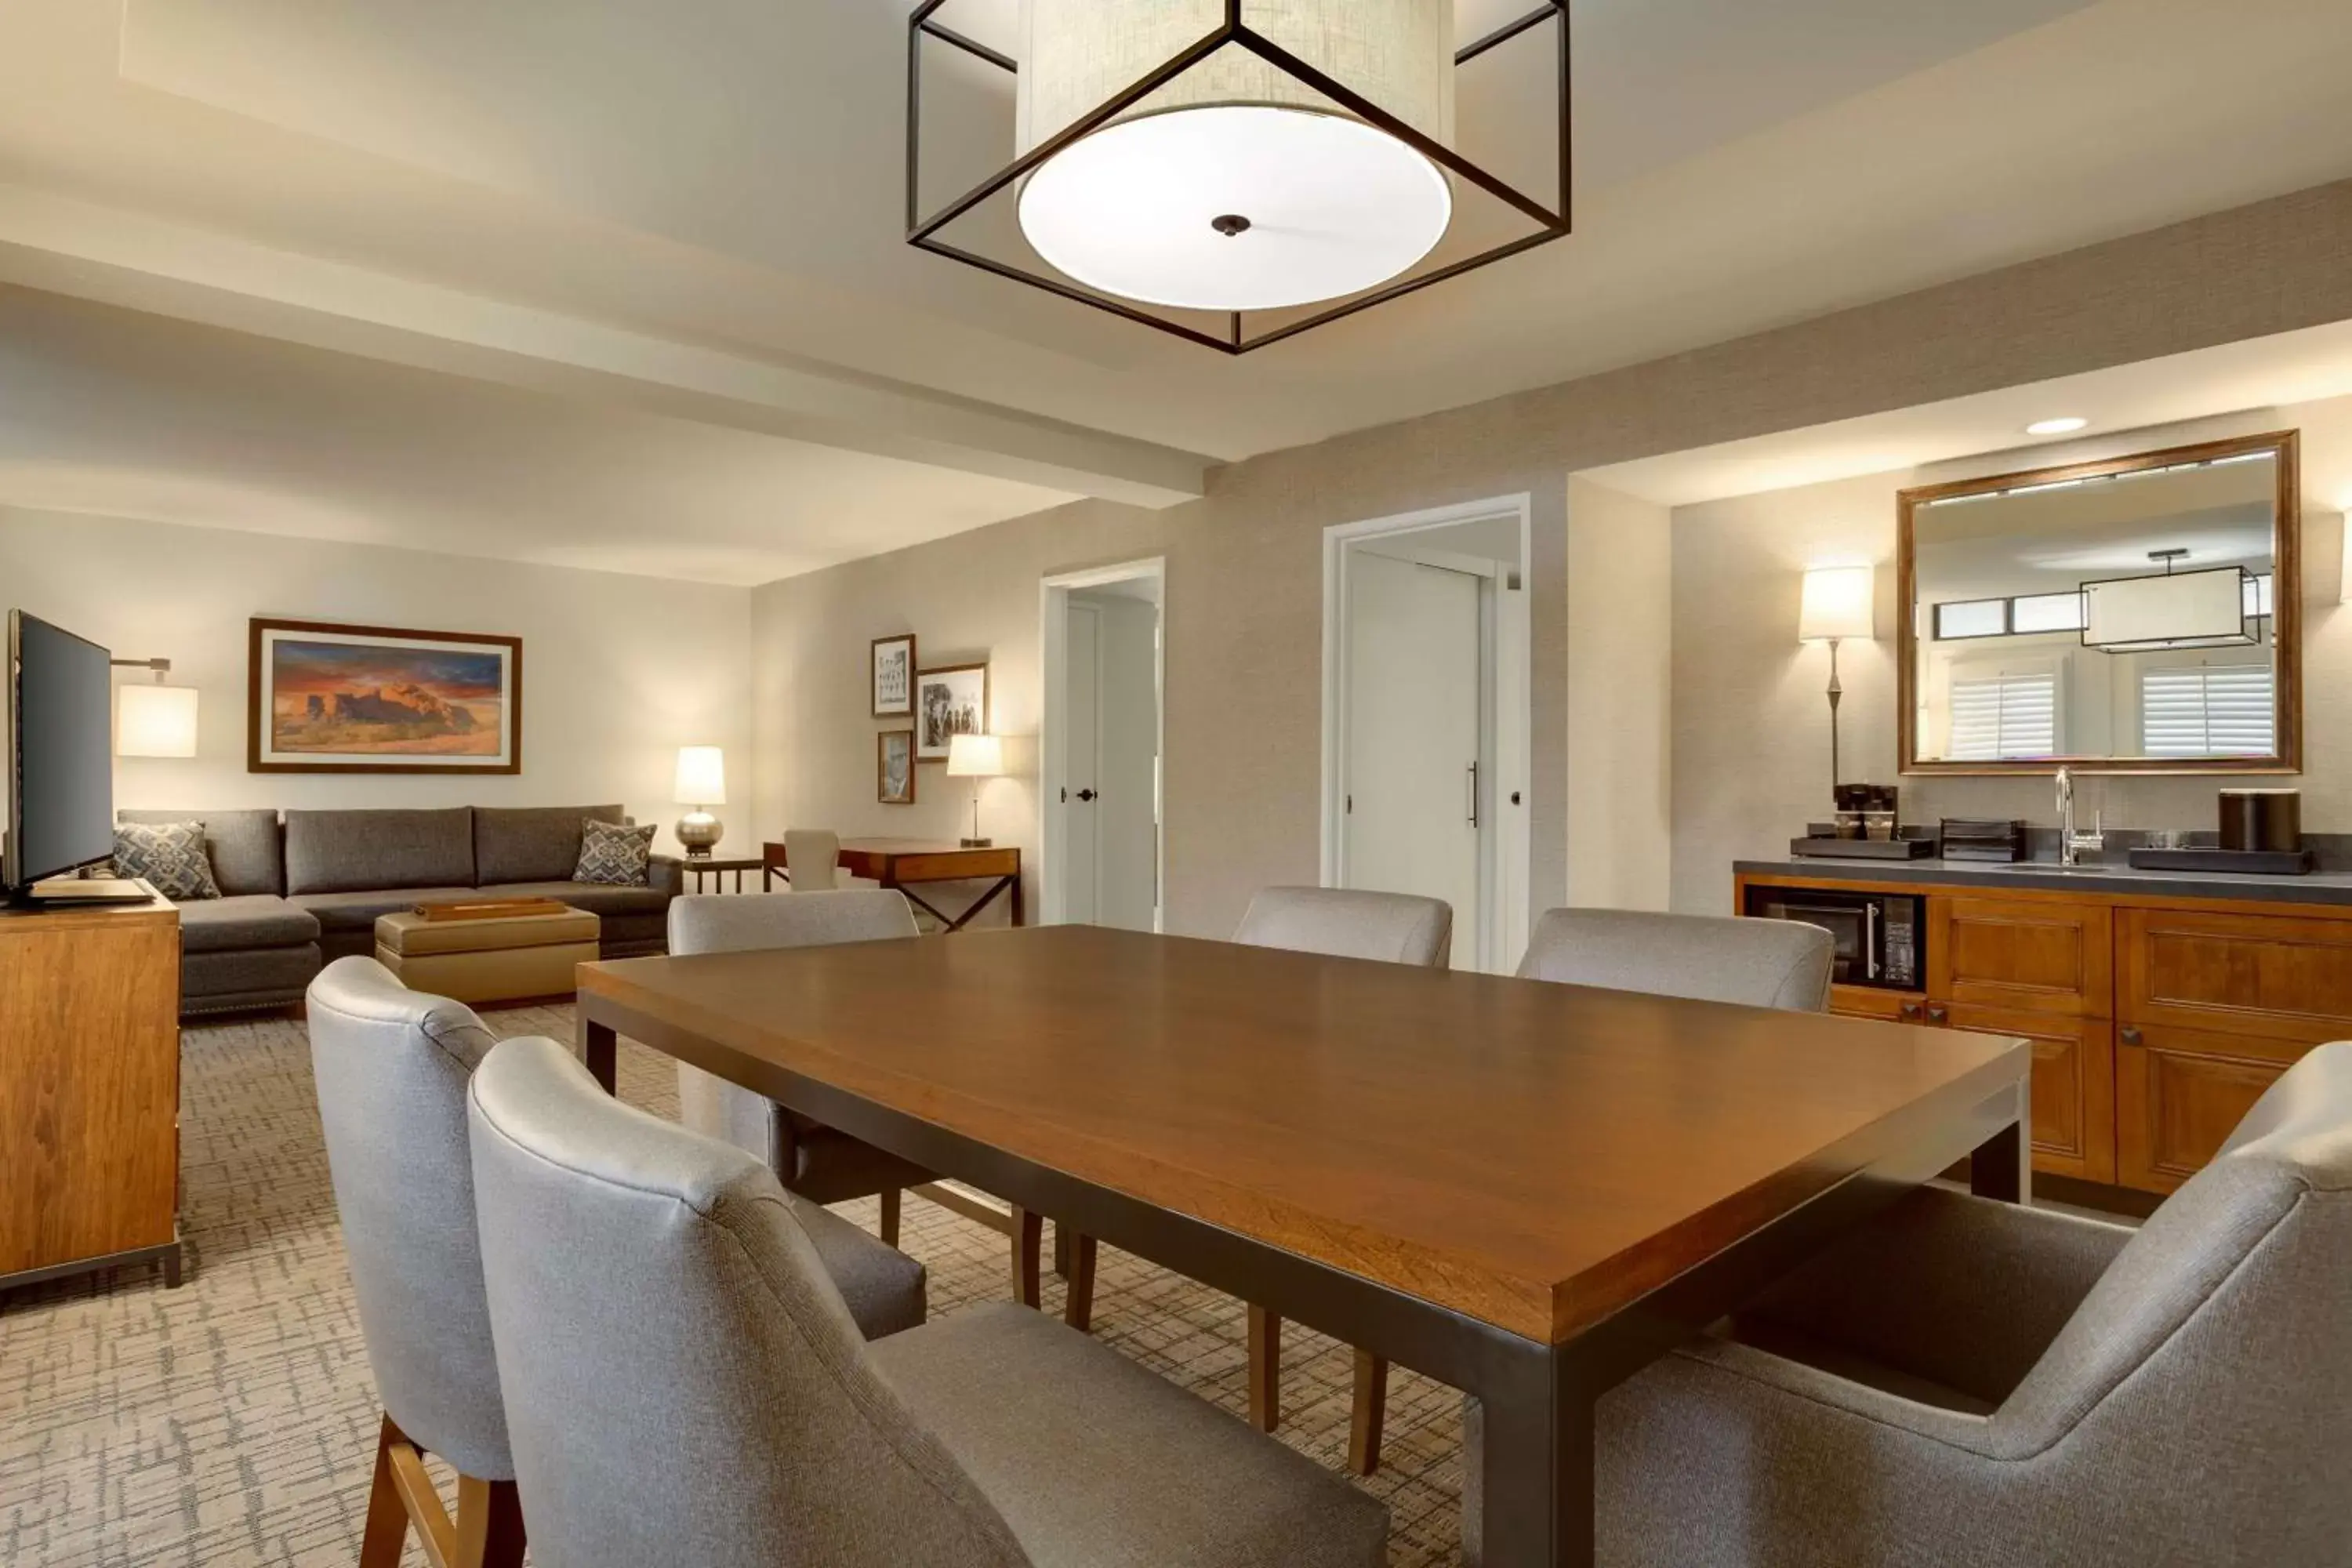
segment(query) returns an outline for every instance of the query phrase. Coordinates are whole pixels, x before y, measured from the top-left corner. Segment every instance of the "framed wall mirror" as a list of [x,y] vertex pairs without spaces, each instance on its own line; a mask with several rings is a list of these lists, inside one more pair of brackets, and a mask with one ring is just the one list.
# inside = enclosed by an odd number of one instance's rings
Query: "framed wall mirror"
[[2173,448],[2110,460],[1905,490],[1899,498],[1901,770],[1906,773],[2047,773],[2063,765],[2105,772],[2268,773],[2301,771],[2300,522],[2298,434],[2282,432]]

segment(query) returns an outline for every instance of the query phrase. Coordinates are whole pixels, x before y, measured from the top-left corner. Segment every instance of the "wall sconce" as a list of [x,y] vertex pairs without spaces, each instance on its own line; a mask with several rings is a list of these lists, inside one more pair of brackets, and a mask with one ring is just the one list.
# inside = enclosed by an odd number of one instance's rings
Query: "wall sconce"
[[153,685],[126,684],[119,688],[115,753],[127,757],[194,758],[197,753],[199,696],[197,689],[163,684],[172,667],[169,658],[110,660],[113,666],[151,669],[155,677]]
[[1840,778],[1838,713],[1843,693],[1838,673],[1837,651],[1840,641],[1851,637],[1872,639],[1874,636],[1874,570],[1870,566],[1811,568],[1804,573],[1799,633],[1800,642],[1827,641],[1830,650],[1830,674],[1827,694],[1830,708],[1832,796]]

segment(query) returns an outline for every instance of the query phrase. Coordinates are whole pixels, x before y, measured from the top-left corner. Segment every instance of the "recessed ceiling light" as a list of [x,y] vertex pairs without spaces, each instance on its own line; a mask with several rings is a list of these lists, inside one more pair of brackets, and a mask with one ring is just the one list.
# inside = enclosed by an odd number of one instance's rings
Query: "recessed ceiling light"
[[2084,417],[2066,416],[2038,421],[2026,426],[2026,434],[2036,436],[2053,436],[2071,433],[2085,428],[2089,421]]

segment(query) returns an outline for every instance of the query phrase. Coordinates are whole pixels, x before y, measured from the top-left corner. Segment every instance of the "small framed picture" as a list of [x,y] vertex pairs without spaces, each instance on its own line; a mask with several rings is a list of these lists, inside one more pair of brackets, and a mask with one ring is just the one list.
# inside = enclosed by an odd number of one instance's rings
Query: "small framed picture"
[[922,670],[916,679],[916,755],[919,763],[946,762],[954,734],[988,732],[988,665],[983,662]]
[[917,637],[911,634],[873,639],[871,647],[872,717],[909,719],[915,714],[915,689],[917,657]]
[[917,797],[917,774],[914,763],[915,731],[911,730],[883,731],[877,734],[877,801],[889,805],[914,805]]

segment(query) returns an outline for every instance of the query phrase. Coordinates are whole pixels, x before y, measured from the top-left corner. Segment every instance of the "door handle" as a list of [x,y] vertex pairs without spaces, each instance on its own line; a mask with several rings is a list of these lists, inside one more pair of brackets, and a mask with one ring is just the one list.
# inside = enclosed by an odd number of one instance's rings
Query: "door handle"
[[2144,1037],[2141,1030],[2136,1027],[2126,1027],[2121,1032],[2119,1037],[2121,1043],[2129,1046],[2137,1047],[2144,1044]]
[[1469,793],[1468,823],[1475,827],[1480,825],[1479,783],[1479,763],[1475,761],[1468,765],[1467,772]]
[[1914,1020],[1921,1017],[1923,1010],[1921,1003],[1906,1002],[1900,1005],[1899,1015],[1902,1019]]
[[1077,794],[1077,799],[1082,802],[1090,803],[1097,798],[1097,792],[1091,788],[1082,788]]
[[1948,1010],[1944,1006],[1930,1005],[1927,1008],[1927,1017],[1930,1023],[1939,1025],[1947,1023],[1948,1019]]

